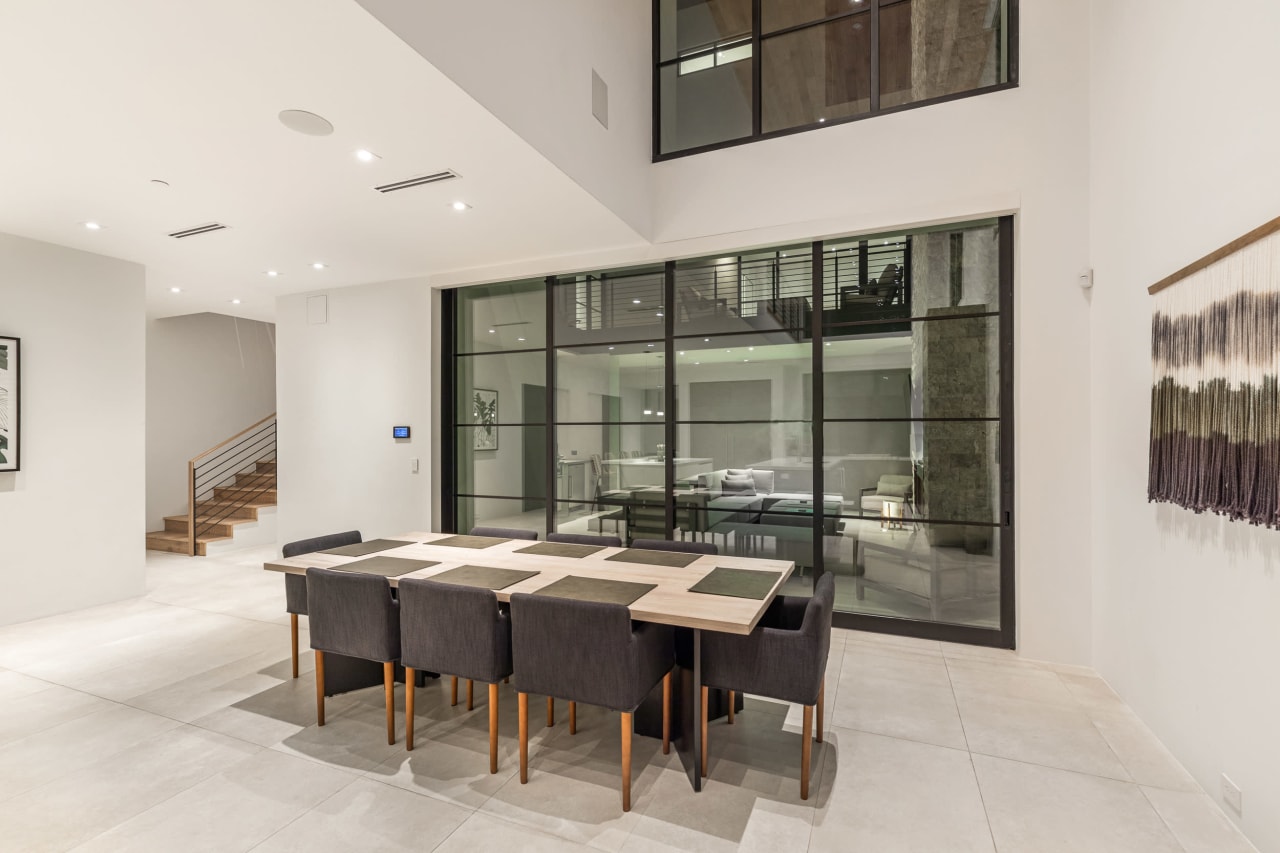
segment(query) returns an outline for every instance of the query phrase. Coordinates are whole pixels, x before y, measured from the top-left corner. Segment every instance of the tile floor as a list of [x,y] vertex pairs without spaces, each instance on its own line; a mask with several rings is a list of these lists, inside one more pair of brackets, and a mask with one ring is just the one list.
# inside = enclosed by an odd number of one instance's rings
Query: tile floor
[[281,578],[259,569],[269,550],[251,549],[212,559],[149,554],[146,597],[0,629],[0,848],[18,851],[173,851],[571,850],[582,846],[610,850],[923,851],[1229,853],[1254,850],[1106,683],[1086,670],[1026,662],[1013,653],[837,631],[828,667],[828,741],[815,747],[811,800],[798,800],[799,709],[754,698],[734,726],[712,724],[710,778],[703,793],[694,796],[676,756],[663,757],[656,740],[635,738],[632,813],[620,812],[617,716],[598,709],[581,708],[579,733],[571,738],[564,723],[532,732],[530,784],[518,783],[513,692],[502,690],[500,773],[487,774],[487,708],[450,708],[441,685],[420,690],[416,750],[386,745],[380,687],[331,699],[325,729],[315,727],[310,654],[298,681],[289,677],[288,631]]

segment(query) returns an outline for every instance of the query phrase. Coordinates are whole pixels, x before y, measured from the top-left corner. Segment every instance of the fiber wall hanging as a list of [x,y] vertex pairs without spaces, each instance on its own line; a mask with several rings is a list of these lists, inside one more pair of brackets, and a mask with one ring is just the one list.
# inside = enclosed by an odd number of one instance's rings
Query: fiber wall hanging
[[1155,296],[1152,325],[1153,380],[1148,500],[1174,503],[1197,512],[1212,511],[1231,519],[1280,528],[1280,232],[1279,218],[1149,288]]

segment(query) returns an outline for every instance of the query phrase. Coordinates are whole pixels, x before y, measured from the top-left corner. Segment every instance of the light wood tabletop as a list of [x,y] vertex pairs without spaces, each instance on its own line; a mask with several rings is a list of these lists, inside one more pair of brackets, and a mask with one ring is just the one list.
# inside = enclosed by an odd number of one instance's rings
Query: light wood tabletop
[[[526,540],[506,540],[482,549],[432,544],[454,534],[412,532],[383,538],[406,541],[404,545],[357,558],[318,552],[291,558],[278,558],[264,563],[265,570],[304,575],[307,567],[334,568],[372,556],[397,557],[434,561],[438,564],[388,579],[394,587],[402,578],[428,578],[463,565],[474,565],[539,572],[538,574],[495,592],[500,601],[508,601],[512,593],[532,593],[564,577],[573,576],[645,583],[657,585],[629,606],[634,620],[743,635],[750,633],[795,567],[794,562],[719,555],[700,555],[685,568],[642,564],[607,559],[627,549],[607,547],[587,557],[573,558],[515,553],[537,543]],[[718,567],[777,573],[778,578],[764,598],[759,600],[689,591],[692,586]]]

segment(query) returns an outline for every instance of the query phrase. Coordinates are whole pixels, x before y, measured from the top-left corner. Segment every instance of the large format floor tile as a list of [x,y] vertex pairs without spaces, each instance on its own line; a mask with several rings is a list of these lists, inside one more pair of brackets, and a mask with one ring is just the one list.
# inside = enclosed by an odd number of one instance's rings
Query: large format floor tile
[[313,666],[305,617],[301,623],[300,679],[291,678],[282,578],[260,568],[274,548],[253,548],[204,559],[149,553],[146,596],[0,629],[0,850],[197,851],[477,850],[764,851],[844,851],[1240,853],[1253,850],[1224,814],[1103,680],[1086,668],[1031,661],[1009,651],[834,629],[826,676],[826,743],[813,745],[810,798],[800,800],[801,706],[750,695],[734,726],[717,719],[709,727],[709,776],[695,795],[678,754],[662,756],[658,740],[634,737],[631,813],[621,812],[619,716],[601,708],[580,707],[578,735],[569,736],[563,701],[554,728],[542,726],[543,697],[531,697],[530,783],[518,779],[516,694],[509,684],[499,687],[499,773],[488,773],[488,690],[477,684],[475,710],[449,704],[447,678],[416,690],[415,751],[404,748],[404,686],[395,689],[397,743],[388,745],[380,686],[329,698],[326,727],[316,726]]

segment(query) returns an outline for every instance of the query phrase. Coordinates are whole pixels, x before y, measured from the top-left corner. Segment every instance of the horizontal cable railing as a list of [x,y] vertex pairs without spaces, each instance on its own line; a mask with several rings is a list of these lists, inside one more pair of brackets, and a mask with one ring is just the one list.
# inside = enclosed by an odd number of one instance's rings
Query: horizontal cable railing
[[[188,553],[193,556],[197,554],[199,538],[230,518],[236,517],[245,507],[256,504],[265,493],[275,488],[275,472],[261,472],[257,463],[274,462],[277,458],[276,417],[274,413],[192,459],[188,462]],[[247,482],[238,482],[242,476]]]

